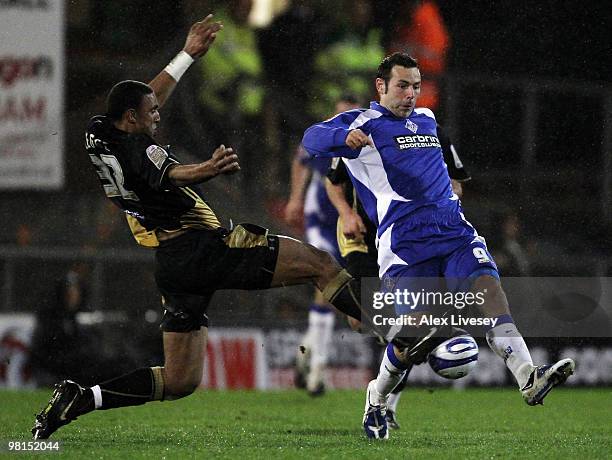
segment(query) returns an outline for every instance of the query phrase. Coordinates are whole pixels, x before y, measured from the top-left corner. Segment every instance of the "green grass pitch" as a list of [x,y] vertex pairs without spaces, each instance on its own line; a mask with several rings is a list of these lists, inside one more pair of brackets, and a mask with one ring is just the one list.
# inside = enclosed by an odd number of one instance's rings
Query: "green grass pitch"
[[[239,392],[200,391],[180,401],[148,404],[144,406],[97,412],[87,415],[56,432],[52,439],[62,441],[60,458],[143,458],[225,458],[242,459],[299,458],[401,459],[514,458],[578,458],[583,459],[612,458],[612,389],[556,389],[547,398],[544,406],[530,407],[523,402],[518,391],[513,389],[473,389],[462,391],[415,388],[405,391],[399,406],[400,431],[392,431],[389,441],[367,441],[360,426],[363,403],[363,391],[333,391],[316,400],[299,391]],[[43,407],[50,395],[50,391],[0,391],[0,457],[27,458],[27,454],[6,453],[7,442],[11,440],[28,440],[35,413]]]

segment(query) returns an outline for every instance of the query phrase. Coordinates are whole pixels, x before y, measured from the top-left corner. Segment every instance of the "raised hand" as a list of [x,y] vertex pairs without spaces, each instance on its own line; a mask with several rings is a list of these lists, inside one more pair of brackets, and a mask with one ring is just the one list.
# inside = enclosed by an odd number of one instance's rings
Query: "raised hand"
[[222,29],[223,25],[219,22],[212,21],[213,15],[209,13],[206,17],[192,25],[187,36],[183,50],[196,59],[202,56],[206,53],[216,37],[216,33]]

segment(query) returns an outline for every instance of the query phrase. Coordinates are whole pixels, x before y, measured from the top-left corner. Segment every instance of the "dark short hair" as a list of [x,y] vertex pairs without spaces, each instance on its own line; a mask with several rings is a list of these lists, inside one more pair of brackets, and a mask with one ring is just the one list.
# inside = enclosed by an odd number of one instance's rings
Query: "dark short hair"
[[377,74],[377,78],[380,78],[384,80],[386,85],[388,85],[392,68],[397,65],[408,68],[418,68],[418,64],[417,60],[406,53],[396,52],[392,54],[385,57],[381,62],[378,67]]
[[153,89],[148,85],[139,81],[129,80],[119,82],[113,87],[108,94],[106,103],[107,107],[106,114],[111,120],[115,121],[120,120],[126,111],[132,109],[138,110],[144,96],[153,93]]

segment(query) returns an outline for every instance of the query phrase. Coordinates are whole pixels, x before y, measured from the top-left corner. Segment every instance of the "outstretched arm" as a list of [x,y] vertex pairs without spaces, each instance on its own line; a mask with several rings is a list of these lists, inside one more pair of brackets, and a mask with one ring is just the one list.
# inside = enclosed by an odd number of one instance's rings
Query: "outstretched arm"
[[149,84],[153,89],[157,98],[160,108],[164,104],[173,91],[177,84],[183,74],[195,60],[200,58],[206,53],[216,37],[217,32],[223,28],[222,23],[212,21],[213,15],[209,14],[208,16],[192,25],[188,33],[183,49],[177,55]]
[[355,158],[359,156],[361,148],[367,145],[372,145],[372,141],[368,137],[364,130],[367,123],[360,125],[362,129],[350,129],[351,124],[359,115],[362,112],[358,110],[352,110],[340,114],[328,120],[313,125],[306,130],[302,142],[304,147],[311,156],[320,157],[340,157]]

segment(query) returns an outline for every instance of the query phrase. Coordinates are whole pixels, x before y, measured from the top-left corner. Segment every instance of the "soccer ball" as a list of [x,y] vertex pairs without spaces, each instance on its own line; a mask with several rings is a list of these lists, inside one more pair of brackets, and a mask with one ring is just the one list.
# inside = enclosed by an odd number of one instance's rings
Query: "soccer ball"
[[428,361],[432,369],[439,375],[448,379],[458,379],[469,374],[470,371],[476,367],[478,358],[478,346],[473,337],[468,334],[464,334],[446,340],[429,353]]

